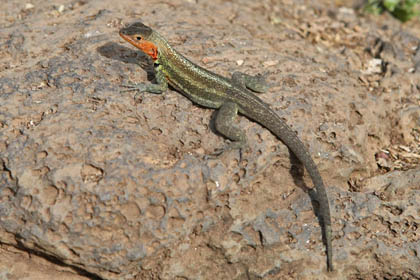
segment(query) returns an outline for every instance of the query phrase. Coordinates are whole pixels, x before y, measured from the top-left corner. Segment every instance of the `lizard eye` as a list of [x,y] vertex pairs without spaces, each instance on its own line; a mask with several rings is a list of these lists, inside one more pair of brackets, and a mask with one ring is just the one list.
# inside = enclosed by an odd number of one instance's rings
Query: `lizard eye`
[[142,39],[141,36],[136,36],[136,40],[140,41]]

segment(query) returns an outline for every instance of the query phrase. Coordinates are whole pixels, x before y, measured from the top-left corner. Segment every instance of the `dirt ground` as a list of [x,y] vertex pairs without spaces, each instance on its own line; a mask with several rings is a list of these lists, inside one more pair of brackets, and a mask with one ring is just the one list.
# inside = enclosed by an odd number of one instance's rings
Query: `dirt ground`
[[[388,15],[369,16],[358,13],[355,3],[340,1],[214,1],[183,0],[171,1],[44,1],[28,2],[2,1],[0,19],[0,279],[389,279],[420,279],[420,22],[413,21],[403,24]],[[326,184],[331,206],[335,272],[327,272],[325,250],[310,178],[286,147],[263,127],[243,117],[238,118],[238,125],[247,132],[248,145],[241,155],[236,151],[227,152],[217,159],[206,157],[227,141],[213,130],[214,111],[197,106],[172,89],[162,95],[145,94],[135,101],[133,93],[120,93],[123,83],[153,80],[153,66],[149,59],[120,38],[117,31],[125,25],[139,20],[157,30],[180,52],[201,66],[226,76],[237,70],[251,74],[267,73],[270,90],[261,96],[298,134],[315,160]]]

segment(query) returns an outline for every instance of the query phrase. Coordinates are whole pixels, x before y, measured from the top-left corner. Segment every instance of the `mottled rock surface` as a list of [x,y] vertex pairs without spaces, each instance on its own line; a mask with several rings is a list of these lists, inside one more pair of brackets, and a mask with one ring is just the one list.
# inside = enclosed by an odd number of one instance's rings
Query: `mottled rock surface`
[[[420,91],[420,30],[418,21],[404,25],[387,16],[369,17],[360,15],[350,8],[330,6],[329,1],[207,1],[111,1],[62,1],[51,4],[8,1],[0,11],[0,259],[0,279],[331,279],[420,279],[420,167]],[[313,156],[326,183],[332,209],[335,272],[327,274],[325,251],[310,179],[283,144],[262,127],[242,117],[237,121],[246,131],[250,144],[240,157],[238,152],[225,153],[220,159],[207,159],[207,155],[224,145],[226,140],[213,131],[213,111],[195,106],[173,89],[162,95],[144,94],[140,100],[133,100],[134,93],[120,93],[122,83],[153,79],[151,63],[145,56],[119,38],[118,31],[123,25],[139,19],[156,29],[182,53],[202,66],[226,76],[237,70],[252,74],[268,72],[271,89],[261,97],[297,132]]]

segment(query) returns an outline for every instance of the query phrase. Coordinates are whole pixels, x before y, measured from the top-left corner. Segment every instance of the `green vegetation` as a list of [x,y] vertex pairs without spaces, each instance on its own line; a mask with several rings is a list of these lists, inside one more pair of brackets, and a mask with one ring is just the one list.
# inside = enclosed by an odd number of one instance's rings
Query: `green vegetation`
[[364,8],[365,11],[374,14],[380,14],[384,11],[388,11],[390,13],[395,17],[404,22],[409,20],[416,16],[420,15],[418,4],[420,4],[420,0],[368,0]]

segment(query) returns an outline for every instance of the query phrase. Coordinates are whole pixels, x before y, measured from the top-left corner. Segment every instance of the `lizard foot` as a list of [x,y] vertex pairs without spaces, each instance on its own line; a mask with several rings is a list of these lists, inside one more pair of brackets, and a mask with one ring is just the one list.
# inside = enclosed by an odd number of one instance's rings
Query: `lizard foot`
[[240,161],[241,159],[242,161],[242,152],[243,144],[238,142],[231,142],[231,143],[227,145],[224,147],[216,149],[213,153],[209,155],[205,155],[204,159],[206,160],[211,159],[217,159],[221,157],[225,152],[228,152],[234,150],[239,150]]
[[143,83],[126,83],[128,84],[123,84],[120,86],[126,88],[125,90],[121,90],[120,93],[132,91],[136,91],[143,92],[147,91],[147,85]]
[[269,72],[266,72],[262,74],[253,75],[249,75],[241,72],[234,72],[232,76],[232,81],[242,86],[251,90],[256,93],[262,93],[267,92],[270,86],[266,81],[267,75],[268,77]]
[[254,76],[251,76],[251,80],[250,78],[247,84],[247,87],[253,91],[257,93],[263,93],[267,92],[270,87],[266,80],[269,74],[269,72],[265,72],[262,74],[258,74]]

